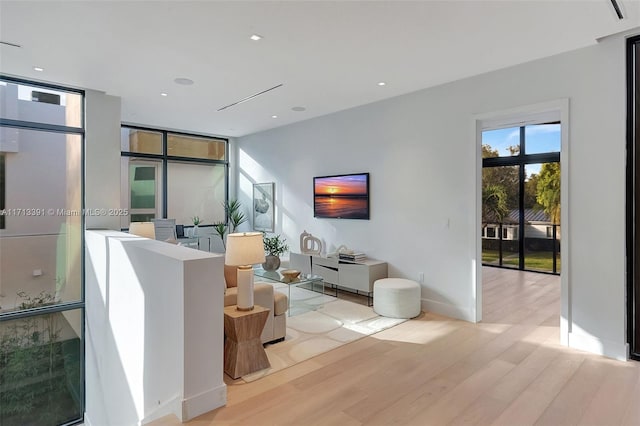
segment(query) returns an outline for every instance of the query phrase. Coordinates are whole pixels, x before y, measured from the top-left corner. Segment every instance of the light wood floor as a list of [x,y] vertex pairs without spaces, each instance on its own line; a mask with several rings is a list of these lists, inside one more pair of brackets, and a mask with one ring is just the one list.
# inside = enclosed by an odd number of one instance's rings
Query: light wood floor
[[[449,424],[508,425],[640,425],[640,363],[616,361],[559,346],[560,279],[556,276],[486,268],[483,275],[484,321],[476,325],[428,313],[373,336],[367,337],[248,384],[228,380],[228,405],[194,419],[188,425],[445,425]],[[174,416],[168,416],[154,423],[159,426],[180,424]]]

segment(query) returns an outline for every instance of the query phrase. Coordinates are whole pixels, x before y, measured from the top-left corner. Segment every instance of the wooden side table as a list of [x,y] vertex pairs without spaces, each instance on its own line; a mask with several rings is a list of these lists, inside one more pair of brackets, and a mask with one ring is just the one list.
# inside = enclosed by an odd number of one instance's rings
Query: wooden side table
[[224,327],[226,338],[224,352],[224,372],[235,379],[247,374],[270,367],[268,359],[260,338],[270,310],[256,304],[252,311],[238,311],[235,304],[224,308]]

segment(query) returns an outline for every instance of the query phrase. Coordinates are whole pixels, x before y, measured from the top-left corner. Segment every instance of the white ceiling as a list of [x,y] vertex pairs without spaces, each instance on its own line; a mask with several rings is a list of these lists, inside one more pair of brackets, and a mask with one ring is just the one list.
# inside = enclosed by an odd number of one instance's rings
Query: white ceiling
[[[122,98],[122,121],[166,128],[230,136],[240,136],[353,107],[596,43],[598,38],[640,26],[640,1],[620,1],[627,19],[617,20],[609,0],[533,1],[451,1],[319,1],[313,2],[221,1],[0,1],[0,41],[21,44],[22,48],[0,46],[0,72],[69,86],[96,89]],[[219,112],[219,108],[281,83],[282,87],[249,101]],[[196,81],[192,86],[179,86],[172,81],[179,76]],[[256,43],[248,38],[255,33],[265,37]],[[294,106],[305,106],[305,112],[292,112]],[[44,68],[43,72],[33,71],[34,65]]]

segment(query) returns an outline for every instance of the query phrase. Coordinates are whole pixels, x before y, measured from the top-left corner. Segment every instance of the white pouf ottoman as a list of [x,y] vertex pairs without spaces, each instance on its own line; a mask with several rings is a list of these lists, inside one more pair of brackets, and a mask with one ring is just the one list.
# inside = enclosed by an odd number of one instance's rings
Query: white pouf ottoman
[[394,318],[412,318],[418,316],[421,311],[421,290],[419,284],[411,280],[399,278],[385,278],[374,281],[374,288],[373,297],[374,303],[373,308],[376,313],[382,316]]

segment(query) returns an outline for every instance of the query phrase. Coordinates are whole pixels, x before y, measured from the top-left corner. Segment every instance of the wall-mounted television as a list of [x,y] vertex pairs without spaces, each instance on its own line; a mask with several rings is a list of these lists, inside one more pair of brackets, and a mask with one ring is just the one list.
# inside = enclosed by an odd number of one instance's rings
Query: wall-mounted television
[[369,204],[369,173],[357,173],[340,175],[315,177],[313,178],[314,188],[314,217],[321,218],[364,219],[368,220],[370,217]]

